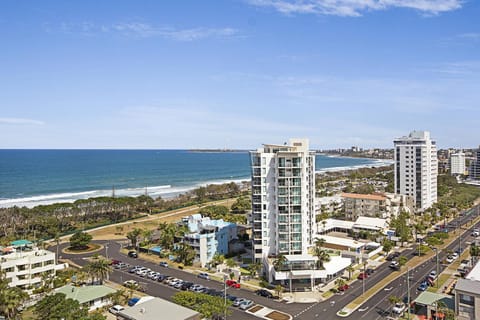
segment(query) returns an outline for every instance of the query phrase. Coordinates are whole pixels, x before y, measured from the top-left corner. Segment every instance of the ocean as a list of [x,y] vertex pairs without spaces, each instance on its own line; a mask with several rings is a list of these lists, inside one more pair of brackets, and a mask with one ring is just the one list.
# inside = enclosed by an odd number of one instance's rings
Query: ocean
[[[116,196],[136,196],[147,193],[153,197],[170,197],[197,187],[211,183],[238,182],[249,179],[250,171],[250,161],[248,152],[193,152],[186,150],[0,150],[0,207],[23,206],[32,207],[37,205],[61,202],[72,202],[78,199],[111,195],[114,187]],[[387,160],[335,157],[316,155],[316,172],[340,170],[354,168],[386,165],[393,162]]]

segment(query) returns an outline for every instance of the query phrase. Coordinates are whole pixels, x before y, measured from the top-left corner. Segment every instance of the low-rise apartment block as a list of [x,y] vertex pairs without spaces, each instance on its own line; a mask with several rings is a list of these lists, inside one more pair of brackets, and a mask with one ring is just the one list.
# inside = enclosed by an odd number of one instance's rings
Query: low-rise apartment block
[[229,251],[229,246],[228,245],[230,241],[237,238],[237,227],[235,223],[226,222],[221,219],[217,220],[213,220],[208,217],[202,217],[201,214],[194,214],[188,218],[187,223],[186,221],[190,233],[184,236],[184,242],[193,248],[196,252],[196,256],[194,261],[199,263],[204,268],[211,260],[216,253],[226,255]]
[[455,312],[458,320],[471,320],[480,319],[480,263],[477,263],[464,279],[459,279],[455,287]]
[[43,284],[42,275],[48,275],[54,276],[56,271],[67,267],[63,264],[57,265],[56,260],[55,253],[50,251],[38,248],[28,241],[24,240],[18,240],[12,242],[10,247],[1,248],[0,261],[0,270],[5,273],[6,278],[10,280],[9,287],[18,287],[25,290],[41,286]]
[[354,221],[361,217],[373,217],[385,219],[388,219],[392,216],[397,216],[401,208],[411,213],[414,207],[414,202],[412,197],[406,195],[385,193],[386,194],[366,194],[344,193],[343,192],[342,197],[344,204],[345,217],[347,220]]

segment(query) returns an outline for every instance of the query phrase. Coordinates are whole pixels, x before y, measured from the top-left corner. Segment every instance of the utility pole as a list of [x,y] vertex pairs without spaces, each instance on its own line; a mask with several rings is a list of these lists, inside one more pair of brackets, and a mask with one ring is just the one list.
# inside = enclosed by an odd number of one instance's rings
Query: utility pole
[[367,262],[366,260],[363,264],[364,268],[363,276],[364,274],[364,276],[362,280],[362,293],[363,291],[362,295],[366,294],[365,293],[365,284],[367,276],[366,273],[366,267],[368,263]]

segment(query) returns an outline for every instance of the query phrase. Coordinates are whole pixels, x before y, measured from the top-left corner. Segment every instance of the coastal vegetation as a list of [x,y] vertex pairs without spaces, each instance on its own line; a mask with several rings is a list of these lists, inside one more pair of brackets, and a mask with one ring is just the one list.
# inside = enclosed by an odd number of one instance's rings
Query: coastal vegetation
[[[248,189],[233,182],[219,185],[209,185],[198,188],[170,199],[164,199],[160,197],[155,199],[145,195],[137,197],[100,197],[78,200],[72,203],[59,203],[48,205],[41,205],[33,208],[21,207],[0,208],[0,244],[6,244],[13,240],[21,238],[34,240],[43,239],[54,239],[62,235],[99,226],[125,221],[140,217],[146,214],[154,214],[197,204],[248,195]],[[245,202],[243,199],[236,207],[239,212],[245,210]],[[243,215],[238,215],[240,220]]]
[[223,298],[216,296],[212,296],[202,293],[197,293],[185,291],[181,291],[183,292],[178,292],[172,296],[173,301],[178,304],[183,306],[194,310],[202,314],[203,318],[212,319],[216,317],[220,317],[226,314],[228,315],[232,313],[228,308],[232,305],[231,301],[227,299],[225,303]]

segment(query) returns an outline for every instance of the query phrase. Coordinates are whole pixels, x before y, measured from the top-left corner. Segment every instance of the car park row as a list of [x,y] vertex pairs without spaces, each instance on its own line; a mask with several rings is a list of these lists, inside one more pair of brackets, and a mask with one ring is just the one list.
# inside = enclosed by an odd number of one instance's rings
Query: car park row
[[[196,284],[192,282],[186,281],[154,271],[146,267],[138,265],[134,266],[120,261],[113,261],[112,266],[116,269],[133,274],[139,277],[144,278],[167,285],[178,290],[189,291],[197,293],[202,293],[223,298],[225,297],[224,291],[209,288],[200,284]],[[227,293],[225,298],[231,301],[233,306],[245,310],[253,306],[254,305],[254,301],[232,295]],[[139,283],[134,280],[128,280],[123,283],[124,286],[134,289],[142,289]],[[233,280],[226,280],[226,286],[233,288],[240,288],[240,284]],[[257,294],[271,299],[273,296],[268,290],[257,290]],[[201,273],[196,276],[202,279],[209,280],[209,275],[206,273]],[[168,268],[168,264],[162,261],[161,266]]]

